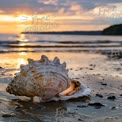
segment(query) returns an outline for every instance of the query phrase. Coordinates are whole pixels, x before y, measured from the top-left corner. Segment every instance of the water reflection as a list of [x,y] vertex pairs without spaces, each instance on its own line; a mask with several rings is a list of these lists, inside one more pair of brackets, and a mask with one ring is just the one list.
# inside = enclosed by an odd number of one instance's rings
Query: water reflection
[[20,34],[20,36],[16,39],[23,42],[27,42],[28,40],[24,34]]
[[18,58],[18,68],[21,66],[19,65],[26,64],[26,60],[23,58]]
[[20,52],[19,55],[22,56],[26,56],[28,54],[25,52]]
[[[20,48],[18,49],[20,52],[26,50],[26,48],[24,48],[24,47],[29,40],[27,38],[24,34],[20,34],[18,38],[16,39],[20,41],[19,46]],[[22,46],[23,47],[21,47],[21,46]]]
[[18,50],[21,52],[17,54],[20,55],[18,57],[17,64],[18,62],[17,67],[18,68],[20,68],[21,63],[22,64],[26,64],[27,63],[26,59],[27,57],[27,53],[22,51],[26,50],[27,49],[23,47],[22,49],[21,46],[25,46],[27,44],[24,42],[28,42],[29,41],[24,34],[20,34],[20,35],[17,39],[21,42],[19,44],[20,48]]

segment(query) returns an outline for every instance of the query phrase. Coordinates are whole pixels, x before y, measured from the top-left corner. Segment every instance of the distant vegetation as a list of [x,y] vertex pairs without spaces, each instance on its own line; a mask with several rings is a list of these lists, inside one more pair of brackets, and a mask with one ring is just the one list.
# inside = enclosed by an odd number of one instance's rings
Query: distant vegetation
[[21,32],[24,34],[56,34],[69,35],[101,35],[102,31],[61,31],[63,32],[59,31],[61,32]]
[[109,27],[104,29],[102,33],[104,35],[121,35],[122,37],[122,24],[117,24],[119,25],[113,25]]

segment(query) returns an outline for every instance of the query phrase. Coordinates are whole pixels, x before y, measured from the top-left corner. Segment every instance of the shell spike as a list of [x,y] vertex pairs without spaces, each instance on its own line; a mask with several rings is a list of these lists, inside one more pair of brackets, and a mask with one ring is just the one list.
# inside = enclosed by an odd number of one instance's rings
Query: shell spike
[[42,55],[41,58],[41,60],[48,59],[48,57],[44,55]]
[[21,64],[20,67],[20,69],[23,69],[25,65]]
[[35,61],[32,59],[28,58],[28,63],[33,63]]
[[66,67],[66,63],[65,61],[62,65],[65,69]]
[[49,60],[47,56],[43,55],[41,57],[41,61],[47,63]]
[[60,61],[58,57],[55,57],[53,61],[55,64],[60,64]]

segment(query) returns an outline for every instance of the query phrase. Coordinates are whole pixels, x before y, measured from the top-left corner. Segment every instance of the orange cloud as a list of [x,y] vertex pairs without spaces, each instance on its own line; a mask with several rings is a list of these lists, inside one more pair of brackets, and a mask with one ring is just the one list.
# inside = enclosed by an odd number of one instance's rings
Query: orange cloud
[[0,10],[0,14],[3,14],[5,12],[2,10]]
[[76,5],[72,5],[70,8],[70,10],[82,10],[81,5],[75,4]]
[[38,0],[39,3],[48,4],[58,5],[57,4],[58,0]]

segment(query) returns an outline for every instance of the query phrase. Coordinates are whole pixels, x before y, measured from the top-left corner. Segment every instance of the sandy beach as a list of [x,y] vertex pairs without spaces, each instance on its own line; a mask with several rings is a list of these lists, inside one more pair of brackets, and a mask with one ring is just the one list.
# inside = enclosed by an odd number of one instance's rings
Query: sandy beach
[[[12,53],[0,54],[0,86],[1,84],[0,91],[0,122],[52,122],[50,121],[59,122],[74,122],[78,121],[89,122],[122,122],[122,102],[121,104],[122,98],[122,80],[121,59],[118,60],[108,59],[107,55],[96,54],[90,53],[56,52],[46,52],[44,53]],[[69,70],[69,76],[78,80],[89,87],[92,91],[90,95],[85,97],[66,101],[53,102],[45,103],[41,103],[31,102],[26,99],[25,98],[21,99],[15,96],[8,94],[5,89],[13,77],[15,73],[19,71],[19,64],[27,64],[27,58],[40,59],[42,54],[47,55],[51,60],[57,55],[61,60],[61,62],[66,62]]]

